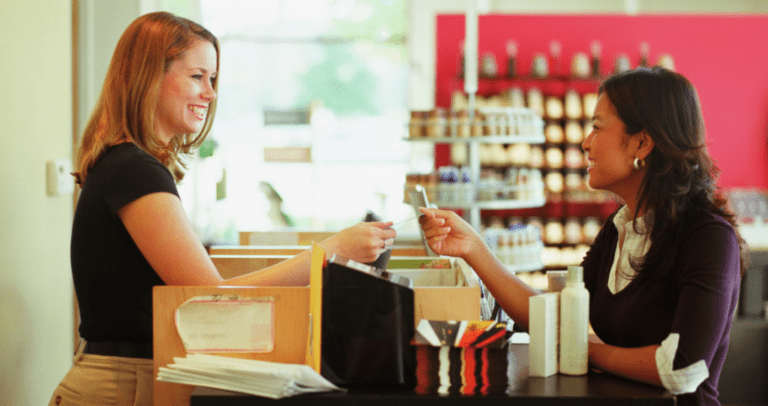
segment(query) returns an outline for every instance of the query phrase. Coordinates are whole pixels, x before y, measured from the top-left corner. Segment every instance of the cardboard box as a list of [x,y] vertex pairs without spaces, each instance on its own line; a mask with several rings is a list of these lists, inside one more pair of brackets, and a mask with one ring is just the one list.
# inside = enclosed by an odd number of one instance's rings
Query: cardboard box
[[[234,294],[244,297],[273,297],[275,302],[275,337],[281,338],[275,340],[274,350],[267,353],[228,353],[220,355],[277,362],[306,364],[309,319],[310,291],[309,287],[282,287],[234,288],[166,286],[156,286],[153,292],[153,320],[154,374],[156,378],[160,366],[165,366],[174,362],[173,357],[182,357],[186,355],[185,349],[177,332],[174,317],[176,309],[186,301],[197,296],[228,295]],[[194,387],[191,386],[155,381],[154,386],[155,405],[162,406],[188,405],[190,395]]]
[[[415,298],[415,326],[421,319],[442,320],[481,320],[481,292],[479,282],[473,271],[464,260],[459,258],[411,257],[400,257],[394,256],[390,258],[387,271],[410,279],[414,282]],[[230,278],[275,264],[289,258],[289,255],[238,255],[219,254],[210,256],[223,278]]]
[[[309,246],[303,245],[232,245],[230,246],[223,245],[219,246],[212,246],[208,249],[210,256],[233,255],[286,255],[295,256],[309,249]],[[422,257],[427,255],[425,250],[422,246],[406,245],[396,245],[391,247],[391,256],[398,257],[402,256],[415,257]]]
[[[156,286],[153,293],[154,358],[155,378],[160,367],[173,363],[173,357],[183,357],[186,353],[176,329],[174,317],[177,308],[191,298],[198,296],[227,295],[236,294],[242,297],[270,297],[274,299],[274,334],[276,338],[273,351],[266,353],[226,353],[221,355],[278,362],[308,364],[320,372],[320,344],[321,318],[310,315],[321,314],[322,283],[316,269],[322,270],[324,255],[318,246],[313,246],[311,286],[293,287],[204,287]],[[411,278],[414,286],[414,323],[423,318],[434,320],[480,320],[480,288],[474,273],[463,260],[454,258],[414,257],[400,258],[392,257],[389,263],[388,272]],[[187,405],[193,388],[189,386],[155,381],[155,406]],[[241,274],[249,268],[243,266]]]
[[473,271],[464,260],[457,258],[415,257],[392,257],[389,262],[388,272],[409,278],[413,281],[415,294],[415,306],[414,317],[416,326],[421,319],[438,320],[481,320],[481,292],[479,282]]

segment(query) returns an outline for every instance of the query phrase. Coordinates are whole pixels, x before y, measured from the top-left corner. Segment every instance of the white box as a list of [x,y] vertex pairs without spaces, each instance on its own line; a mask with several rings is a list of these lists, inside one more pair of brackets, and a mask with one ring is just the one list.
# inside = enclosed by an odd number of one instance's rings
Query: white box
[[529,376],[546,377],[556,374],[558,370],[559,313],[560,293],[555,292],[536,295],[529,298],[529,334],[530,338],[529,349]]

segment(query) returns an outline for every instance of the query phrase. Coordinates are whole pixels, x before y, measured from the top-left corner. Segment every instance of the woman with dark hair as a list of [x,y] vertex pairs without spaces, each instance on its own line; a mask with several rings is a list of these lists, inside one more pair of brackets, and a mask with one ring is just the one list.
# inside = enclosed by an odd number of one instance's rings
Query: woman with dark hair
[[[727,351],[731,321],[738,299],[740,278],[746,268],[746,246],[736,231],[733,214],[728,211],[716,187],[717,169],[706,149],[703,120],[697,94],[692,84],[680,74],[658,67],[631,70],[606,79],[600,88],[593,129],[581,146],[588,154],[590,187],[613,192],[625,204],[608,219],[582,262],[585,284],[590,293],[590,322],[597,337],[590,337],[589,363],[595,369],[667,388],[682,405],[719,405],[717,384]],[[421,222],[430,246],[437,254],[463,257],[484,282],[501,306],[515,322],[528,327],[528,297],[538,293],[505,269],[474,230],[452,211],[424,209]]]
[[[175,184],[184,177],[185,161],[206,138],[214,118],[219,62],[219,41],[207,30],[192,21],[159,11],[141,16],[126,29],[116,46],[101,94],[83,135],[77,154],[75,177],[81,189],[74,217],[71,244],[72,273],[81,317],[79,332],[85,343],[75,357],[74,365],[53,393],[50,405],[151,405],[153,397],[152,330],[152,287],[159,285],[305,285],[309,283],[310,255],[308,251],[266,269],[225,280],[220,275],[192,227],[181,204]],[[328,255],[337,254],[361,262],[372,262],[391,245],[396,234],[389,222],[364,222],[348,228],[319,243]]]

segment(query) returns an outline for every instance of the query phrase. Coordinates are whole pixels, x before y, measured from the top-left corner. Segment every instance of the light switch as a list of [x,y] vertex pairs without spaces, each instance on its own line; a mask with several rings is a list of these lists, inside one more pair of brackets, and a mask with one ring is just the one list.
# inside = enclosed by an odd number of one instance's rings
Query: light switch
[[74,192],[74,178],[71,174],[72,170],[72,162],[68,159],[55,159],[47,162],[46,166],[47,188],[47,194],[50,196],[56,196],[66,194],[70,194]]

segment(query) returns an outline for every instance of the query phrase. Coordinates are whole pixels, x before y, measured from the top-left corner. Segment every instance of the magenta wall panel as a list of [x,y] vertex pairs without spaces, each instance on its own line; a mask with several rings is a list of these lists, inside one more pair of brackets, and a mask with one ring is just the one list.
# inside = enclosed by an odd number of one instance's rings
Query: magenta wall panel
[[[567,74],[574,52],[590,53],[590,45],[595,39],[602,43],[601,71],[606,74],[612,70],[614,58],[621,53],[627,54],[634,68],[638,63],[640,43],[647,42],[650,46],[650,60],[653,64],[663,52],[673,56],[677,70],[690,79],[698,89],[707,128],[710,153],[717,161],[722,171],[720,182],[721,187],[749,187],[768,188],[768,17],[737,15],[495,15],[480,15],[478,54],[494,53],[502,76],[506,73],[506,42],[513,39],[518,44],[518,69],[522,75],[528,75],[533,54],[549,52],[550,41],[557,40],[562,46],[562,68]],[[464,37],[464,15],[439,15],[437,21],[436,106],[449,107],[451,93],[464,87],[458,75],[461,43]],[[478,94],[490,94],[508,87],[513,83],[507,80],[480,81]],[[598,80],[577,85],[597,88]]]

